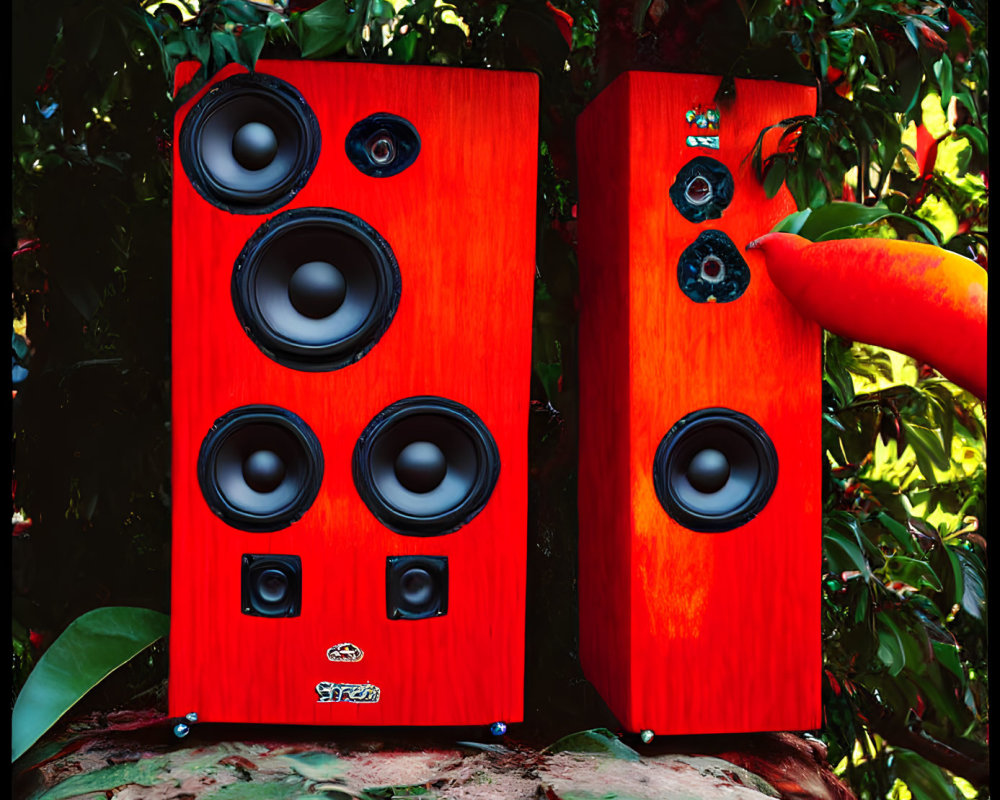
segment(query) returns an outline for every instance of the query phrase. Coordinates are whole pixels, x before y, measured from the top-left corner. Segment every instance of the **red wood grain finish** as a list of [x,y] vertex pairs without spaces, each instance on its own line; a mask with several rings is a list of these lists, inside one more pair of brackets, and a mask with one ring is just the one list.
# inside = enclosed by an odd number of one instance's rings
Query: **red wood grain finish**
[[[201,721],[355,725],[480,724],[522,718],[527,490],[527,436],[537,143],[537,81],[529,74],[339,63],[261,61],[257,68],[298,88],[318,118],[323,143],[316,170],[292,201],[271,215],[231,214],[209,204],[192,188],[175,149],[173,209],[173,579],[169,708],[173,716],[196,710]],[[229,295],[233,264],[245,243],[265,220],[291,208],[334,207],[366,220],[386,239],[397,257],[402,278],[401,300],[393,322],[378,344],[357,363],[333,372],[304,372],[283,367],[260,352],[240,327]],[[482,419],[497,441],[502,467],[493,495],[482,512],[454,534],[423,538],[396,534],[380,524],[358,496],[351,475],[352,448],[364,428],[377,413],[395,401],[414,395],[438,395],[467,405]],[[239,406],[259,403],[287,407],[310,425],[322,444],[325,469],[319,497],[299,522],[274,533],[246,533],[212,515],[197,484],[196,466],[201,442],[216,418]],[[378,111],[403,116],[420,132],[421,150],[416,162],[400,174],[382,180],[361,174],[345,156],[345,136],[354,123]],[[386,618],[386,557],[414,554],[449,558],[448,613],[414,622]],[[240,613],[240,560],[243,553],[293,554],[302,557],[302,611],[299,617],[270,619]],[[379,703],[317,702],[316,685],[323,681],[375,684],[382,691]],[[326,649],[347,641],[365,651],[357,663],[332,663]],[[195,98],[176,115],[178,130]],[[215,80],[243,70],[230,65]]]
[[[821,353],[819,328],[801,317],[775,288],[756,252],[743,252],[752,273],[746,293],[729,303],[696,303],[681,292],[677,277],[678,256],[703,230],[723,230],[740,250],[795,207],[786,191],[769,201],[751,171],[748,155],[761,129],[782,119],[814,110],[814,92],[806,87],[737,79],[735,103],[721,108],[720,150],[686,146],[685,112],[699,104],[713,108],[719,77],[627,72],[586,108],[578,127],[580,199],[580,560],[581,655],[586,673],[627,729],[676,734],[809,729],[819,727],[821,658],[819,571],[821,567]],[[756,419],[774,442],[779,464],[777,484],[767,506],[747,524],[721,533],[697,533],[673,521],[656,498],[652,470],[656,449],[668,429],[688,412],[720,405]],[[690,223],[674,208],[667,193],[680,168],[700,154],[726,164],[735,179],[734,199],[719,219]]]

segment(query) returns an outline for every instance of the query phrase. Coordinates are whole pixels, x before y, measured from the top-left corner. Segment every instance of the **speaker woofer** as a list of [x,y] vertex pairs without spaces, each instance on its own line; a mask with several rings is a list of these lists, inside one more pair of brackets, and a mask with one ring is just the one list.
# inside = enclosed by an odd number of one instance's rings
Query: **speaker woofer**
[[301,560],[299,556],[266,554],[243,554],[242,559],[242,614],[266,617],[298,617],[301,611],[302,577]]
[[387,618],[413,620],[446,615],[448,605],[448,558],[439,556],[398,556],[387,558],[386,575]]
[[734,180],[728,168],[716,159],[705,156],[697,156],[682,167],[668,192],[673,205],[689,222],[702,222],[709,219],[719,218],[732,201],[734,190]]
[[499,453],[494,439],[484,423],[468,407],[439,397],[412,397],[393,404],[376,416],[364,430],[355,447],[352,466],[355,485],[362,499],[375,516],[387,527],[401,534],[421,536],[438,535],[452,532],[468,522],[483,509],[495,486],[500,470]]
[[775,448],[763,428],[748,416],[727,408],[707,408],[688,414],[672,426],[658,447],[653,464],[654,486],[660,503],[672,518],[689,529],[704,532],[718,532],[732,529],[747,523],[765,507],[776,485],[778,464]]
[[179,142],[181,163],[189,179],[200,195],[213,205],[233,213],[256,214],[271,212],[286,204],[305,184],[316,165],[320,150],[320,129],[315,115],[299,92],[291,85],[269,75],[255,73],[233,76],[213,86],[190,111],[181,127]]
[[305,208],[281,213],[262,225],[248,241],[235,263],[232,281],[232,296],[236,314],[250,338],[266,355],[284,366],[304,371],[331,371],[353,363],[368,353],[389,327],[397,309],[401,291],[401,277],[396,259],[387,242],[368,223],[346,212],[329,208]]
[[203,495],[213,512],[231,526],[251,532],[275,531],[290,525],[300,518],[316,499],[323,477],[324,465],[321,445],[312,430],[295,414],[278,406],[241,406],[217,420],[203,441],[198,461],[198,477]]

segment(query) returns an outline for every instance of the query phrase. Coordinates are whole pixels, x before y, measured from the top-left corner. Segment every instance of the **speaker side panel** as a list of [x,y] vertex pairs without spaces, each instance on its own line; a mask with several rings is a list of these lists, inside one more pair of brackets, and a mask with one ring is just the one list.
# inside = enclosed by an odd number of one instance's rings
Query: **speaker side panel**
[[629,503],[629,356],[630,298],[628,292],[629,222],[624,198],[628,196],[630,151],[628,74],[606,88],[582,114],[577,125],[579,197],[579,264],[580,288],[579,349],[580,412],[578,485],[580,657],[585,674],[614,712],[621,715],[630,703],[631,683],[629,678],[631,551],[632,521]]
[[[300,62],[259,62],[258,68],[296,87],[317,115],[324,144],[310,181],[281,209],[335,207],[363,219],[383,236],[398,260],[403,285],[398,309],[388,330],[361,360],[332,372],[305,372],[281,366],[258,349],[240,327],[230,295],[233,265],[244,245],[269,215],[232,215],[205,202],[185,179],[175,158],[173,326],[174,536],[170,714],[198,711],[200,720],[310,724],[476,724],[522,717],[526,540],[527,425],[534,251],[537,85],[532,76],[471,70]],[[454,533],[432,539],[397,535],[377,521],[355,491],[350,465],[354,446],[368,422],[388,405],[414,395],[435,395],[461,403],[476,412],[496,440],[502,466],[494,491],[481,513]],[[198,488],[195,470],[200,443],[215,419],[237,406],[262,403],[287,408],[305,420],[322,444],[325,468],[318,497],[297,523],[269,534],[234,530],[212,514]],[[240,613],[240,558],[245,554],[297,554],[302,560],[302,602],[299,616],[274,620]],[[448,559],[448,613],[428,619],[393,620],[386,615],[386,558],[431,554]],[[409,168],[386,179],[363,174],[350,161],[343,146],[352,125],[378,112],[408,119],[420,134],[421,151]],[[379,702],[353,702],[328,689],[324,703],[315,688],[321,684],[379,686]],[[326,651],[350,643],[364,654],[360,660],[330,660]]]
[[[796,208],[786,191],[770,202],[751,172],[748,156],[760,129],[779,120],[814,110],[814,92],[807,88],[760,81],[737,81],[735,103],[721,109],[718,150],[687,146],[685,112],[700,104],[712,108],[719,77],[637,74],[632,76],[630,117],[634,147],[628,203],[630,218],[631,506],[634,516],[632,607],[632,701],[626,727],[680,734],[816,728],[820,723],[820,498],[821,345],[818,327],[804,320],[772,285],[761,260],[744,246]],[[662,437],[678,420],[696,410],[721,406],[749,416],[767,432],[777,453],[779,476],[771,498],[756,517],[734,529],[716,533],[694,532],[667,515],[654,490],[652,465]],[[744,256],[752,277],[744,291],[730,302],[695,302],[682,291],[678,278],[679,255],[706,229],[721,230]],[[704,154],[719,160],[736,181],[732,201],[718,219],[688,222],[667,197],[675,176],[693,158]]]

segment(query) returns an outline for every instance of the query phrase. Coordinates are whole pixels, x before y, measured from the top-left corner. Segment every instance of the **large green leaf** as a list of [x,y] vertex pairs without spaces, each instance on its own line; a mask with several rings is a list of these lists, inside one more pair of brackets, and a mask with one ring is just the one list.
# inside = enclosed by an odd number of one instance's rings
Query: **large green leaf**
[[320,58],[332,55],[341,50],[350,39],[356,26],[357,16],[348,13],[344,0],[326,0],[318,5],[302,13],[297,17],[298,25],[298,40],[303,58]]
[[104,607],[88,612],[71,623],[40,658],[17,698],[12,715],[12,761],[17,759],[65,713],[106,676],[168,633],[169,617],[163,613],[147,609],[128,607]]
[[545,752],[557,753],[562,752],[587,753],[597,755],[603,755],[631,761],[637,761],[641,758],[636,751],[624,743],[608,729],[602,728],[597,728],[566,735],[545,749]]
[[856,202],[834,201],[818,208],[806,209],[793,213],[778,223],[772,230],[793,233],[814,241],[823,241],[833,239],[856,238],[863,233],[866,227],[883,220],[903,223],[912,226],[926,239],[932,244],[939,245],[938,238],[927,224],[918,219],[893,212],[880,202],[870,207]]
[[960,793],[939,767],[911,751],[895,747],[891,759],[897,775],[907,786],[915,800],[944,800],[961,797]]

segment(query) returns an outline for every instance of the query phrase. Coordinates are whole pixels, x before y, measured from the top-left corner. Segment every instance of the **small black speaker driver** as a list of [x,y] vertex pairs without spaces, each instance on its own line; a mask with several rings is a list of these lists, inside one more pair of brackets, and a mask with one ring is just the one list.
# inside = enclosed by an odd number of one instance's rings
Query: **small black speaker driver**
[[439,397],[423,396],[404,399],[385,408],[366,426],[355,446],[352,465],[354,483],[361,498],[377,519],[393,531],[406,535],[429,536],[450,533],[465,525],[485,507],[499,477],[500,459],[496,443],[488,428],[474,412],[462,404]]
[[291,555],[260,554],[243,554],[242,559],[241,588],[242,602],[242,613],[250,616],[273,617],[290,617],[299,616],[301,609],[302,583],[302,569],[300,556]]
[[231,526],[251,532],[269,532],[287,527],[299,519],[313,503],[319,491],[324,471],[323,453],[318,438],[303,420],[288,410],[275,406],[256,405],[237,408],[217,420],[203,440],[197,466],[198,479],[204,498],[214,513]]
[[446,615],[448,608],[448,558],[441,556],[393,556],[387,558],[386,573],[386,588],[387,618],[392,619],[414,620]]
[[771,439],[760,425],[747,415],[727,408],[706,408],[688,414],[673,425],[658,445],[653,464],[654,487],[660,503],[670,516],[683,526],[699,532],[719,532],[734,529],[749,522],[767,505],[776,484],[778,472],[777,454]]
[[249,214],[269,213],[288,203],[305,184],[316,166],[321,146],[320,128],[316,116],[297,89],[275,77],[260,73],[235,75],[216,84],[194,105],[182,124],[178,139],[181,163],[191,183],[203,198],[212,204],[232,213]]

